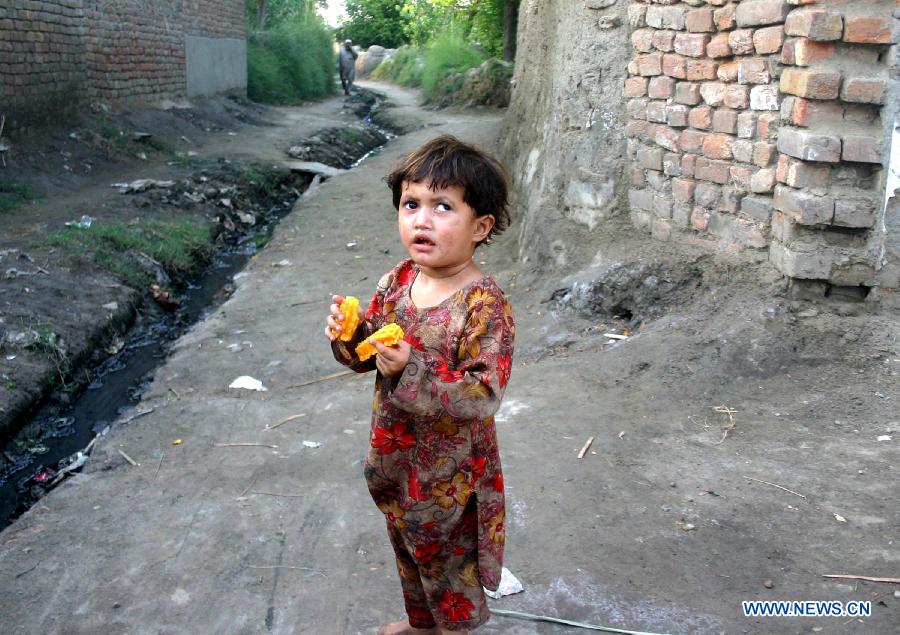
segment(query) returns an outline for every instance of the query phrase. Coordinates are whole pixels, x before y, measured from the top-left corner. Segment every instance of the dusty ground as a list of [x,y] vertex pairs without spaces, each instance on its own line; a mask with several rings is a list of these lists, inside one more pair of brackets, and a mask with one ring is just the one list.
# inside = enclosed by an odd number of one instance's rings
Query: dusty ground
[[[822,578],[823,574],[897,576],[900,560],[897,542],[898,327],[895,317],[861,314],[857,305],[810,306],[786,300],[780,282],[761,265],[684,252],[636,238],[626,225],[610,227],[600,243],[595,267],[567,277],[524,269],[515,259],[514,232],[477,256],[511,296],[519,321],[516,362],[498,424],[509,502],[507,566],[525,583],[525,593],[494,602],[492,606],[646,631],[677,633],[890,633],[900,622],[896,585]],[[411,94],[391,88],[399,117],[417,116],[427,127],[392,141],[383,152],[316,188],[280,225],[273,240],[237,279],[232,299],[180,340],[142,400],[156,410],[102,438],[84,472],[67,481],[0,535],[0,605],[6,633],[372,633],[376,625],[401,616],[402,605],[382,518],[371,502],[361,476],[373,377],[346,377],[298,387],[338,370],[320,333],[329,293],[369,295],[379,275],[402,257],[382,176],[398,156],[437,132],[448,131],[489,146],[497,140],[497,112],[416,112]],[[870,618],[743,618],[739,602],[749,599],[873,600]],[[496,616],[484,633],[560,633],[575,630]],[[240,374],[263,380],[267,393],[227,388]],[[275,144],[287,128],[247,129],[245,137]],[[285,126],[305,116],[303,109],[285,110]],[[214,447],[214,443],[259,443],[278,447]],[[581,461],[575,455],[591,435],[594,445]],[[306,416],[267,431],[266,427],[301,412]],[[603,333],[627,330],[627,340],[609,340]],[[141,465],[126,464],[121,449]],[[595,311],[610,307],[619,317]]]

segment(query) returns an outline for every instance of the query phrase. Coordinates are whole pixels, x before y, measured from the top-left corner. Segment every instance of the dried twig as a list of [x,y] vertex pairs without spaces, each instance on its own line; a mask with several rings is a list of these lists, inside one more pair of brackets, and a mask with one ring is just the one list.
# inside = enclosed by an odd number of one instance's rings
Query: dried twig
[[251,481],[244,490],[240,493],[239,497],[241,498],[245,496],[249,492],[250,488],[254,485],[258,478],[258,475],[254,475],[253,479]]
[[276,449],[280,446],[275,445],[259,443],[212,443],[213,447],[264,447]]
[[289,494],[269,492],[258,491],[254,490],[250,490],[250,493],[261,495],[264,495],[277,497],[300,498],[304,495],[294,494]]
[[141,465],[138,463],[122,450],[121,449],[117,449],[118,453],[130,464],[133,466],[138,467]]
[[750,480],[758,482],[772,486],[792,494],[805,499],[807,498],[806,496],[797,492],[777,484],[769,482],[764,480],[758,479],[751,477],[745,477]]
[[180,399],[180,395],[174,388],[170,387],[167,389],[172,392],[175,396],[176,398]]
[[328,577],[325,574],[318,570],[312,568],[306,567],[287,565],[245,565],[246,568],[257,569],[277,569],[281,568],[285,569],[309,571],[320,575],[324,577]]
[[355,371],[349,370],[341,371],[318,378],[300,383],[287,386],[288,389],[303,387],[309,385],[342,377],[350,375],[356,375]]
[[130,422],[135,419],[146,415],[152,413],[155,409],[153,406],[145,410],[140,411],[120,421],[120,424],[125,424]]
[[900,584],[900,578],[884,577],[861,576],[857,575],[829,574],[823,574],[823,577],[828,578],[850,579],[857,580],[862,580],[866,581],[887,583]]
[[727,415],[730,423],[728,427],[723,430],[722,439],[713,445],[718,445],[724,442],[730,433],[735,427],[736,423],[732,415],[738,411],[723,405],[724,406],[714,407],[714,411]]
[[321,299],[314,300],[310,300],[293,303],[289,304],[288,307],[294,307],[318,303],[326,303],[326,301]]
[[577,456],[578,459],[582,459],[585,454],[590,447],[594,440],[594,436],[590,436],[587,440],[579,452]]
[[306,413],[301,413],[299,414],[293,415],[286,418],[271,426],[266,425],[266,429],[275,429],[284,424],[289,422],[306,416]]

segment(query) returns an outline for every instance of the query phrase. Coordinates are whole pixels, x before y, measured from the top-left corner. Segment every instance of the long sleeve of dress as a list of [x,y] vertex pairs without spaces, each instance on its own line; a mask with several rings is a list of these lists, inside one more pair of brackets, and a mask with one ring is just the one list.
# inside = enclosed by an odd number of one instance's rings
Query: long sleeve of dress
[[481,291],[482,296],[468,299],[470,310],[464,330],[460,335],[458,350],[458,362],[454,368],[446,358],[413,348],[407,365],[390,394],[390,402],[397,408],[419,416],[434,417],[446,414],[457,420],[485,419],[493,415],[498,408],[510,374],[514,342],[514,328],[511,310],[505,299]]

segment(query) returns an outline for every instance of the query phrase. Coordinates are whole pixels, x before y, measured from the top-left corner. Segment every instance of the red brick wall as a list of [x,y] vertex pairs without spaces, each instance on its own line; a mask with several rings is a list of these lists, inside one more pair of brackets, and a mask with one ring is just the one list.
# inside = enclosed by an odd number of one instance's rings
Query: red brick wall
[[873,285],[878,264],[868,246],[883,188],[884,134],[882,111],[888,88],[888,49],[892,42],[894,0],[657,0],[630,3],[633,55],[626,84],[631,188],[629,198],[633,223],[664,240],[693,233],[713,239],[726,249],[767,249],[769,258],[785,275],[846,286]]
[[51,1],[7,0],[0,9],[0,92],[3,96],[3,111],[11,114],[8,125],[15,126],[48,119],[89,99],[169,98],[184,96],[186,78],[184,41],[186,35],[245,38],[244,2],[240,0],[57,0]]

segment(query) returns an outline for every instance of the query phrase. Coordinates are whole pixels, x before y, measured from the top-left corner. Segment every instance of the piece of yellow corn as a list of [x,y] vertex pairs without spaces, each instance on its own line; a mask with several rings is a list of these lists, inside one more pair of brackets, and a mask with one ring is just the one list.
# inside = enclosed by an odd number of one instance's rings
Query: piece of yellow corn
[[356,352],[360,361],[364,361],[377,353],[375,346],[368,341],[372,338],[386,346],[394,346],[403,339],[404,333],[401,327],[396,324],[392,323],[386,325],[362,342],[356,348]]
[[359,324],[359,300],[353,296],[347,296],[340,305],[340,311],[344,318],[341,324],[341,330],[339,334],[338,339],[345,342],[351,340]]

